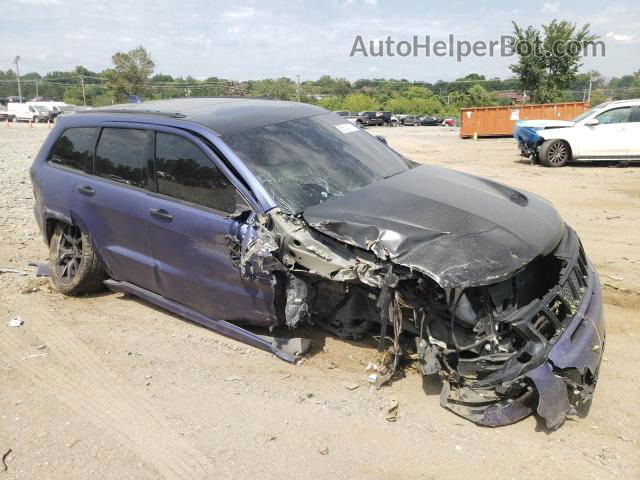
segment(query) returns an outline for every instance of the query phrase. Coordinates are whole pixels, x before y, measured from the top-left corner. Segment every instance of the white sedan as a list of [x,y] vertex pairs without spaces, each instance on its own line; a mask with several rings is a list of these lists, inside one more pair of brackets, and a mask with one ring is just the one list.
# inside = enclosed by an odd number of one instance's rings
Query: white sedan
[[640,160],[640,99],[605,102],[569,121],[526,121],[518,123],[516,137],[524,156],[536,156],[543,165],[551,167],[561,167],[572,161],[586,160],[590,161],[599,160],[628,162],[634,160]]

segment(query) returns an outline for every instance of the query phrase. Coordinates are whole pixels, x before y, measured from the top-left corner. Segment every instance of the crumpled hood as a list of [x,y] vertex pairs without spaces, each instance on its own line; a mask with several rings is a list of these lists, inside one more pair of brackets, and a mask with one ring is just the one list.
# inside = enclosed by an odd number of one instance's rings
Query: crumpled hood
[[571,127],[575,125],[573,121],[557,120],[518,120],[513,128],[513,137],[518,141],[522,141],[526,142],[531,140],[531,133],[537,134],[539,139],[545,129],[553,129]]
[[506,278],[538,256],[550,253],[562,238],[564,223],[552,205],[536,195],[519,192],[507,186],[485,179],[443,168],[423,165],[348,194],[308,208],[303,213],[304,218],[314,229],[348,244],[372,251],[379,257],[424,273],[446,288],[486,285]]
[[574,122],[570,121],[562,120],[521,120],[516,122],[516,126],[521,127],[528,127],[536,129],[542,129],[552,127],[570,127],[574,125]]

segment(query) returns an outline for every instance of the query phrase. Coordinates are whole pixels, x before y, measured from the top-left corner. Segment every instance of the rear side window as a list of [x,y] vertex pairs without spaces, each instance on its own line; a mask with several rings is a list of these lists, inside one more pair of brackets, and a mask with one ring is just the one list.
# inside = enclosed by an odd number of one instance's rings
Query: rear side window
[[196,145],[186,138],[163,132],[156,132],[156,175],[159,193],[184,201],[226,212],[234,212],[236,205],[235,188],[227,178],[216,166],[210,158]]
[[54,145],[49,155],[48,161],[52,163],[81,171],[89,171],[93,158],[98,129],[96,128],[70,128],[61,135]]
[[118,128],[103,128],[96,151],[95,166],[95,175],[142,188],[145,184],[145,149],[147,142],[147,134],[145,130]]

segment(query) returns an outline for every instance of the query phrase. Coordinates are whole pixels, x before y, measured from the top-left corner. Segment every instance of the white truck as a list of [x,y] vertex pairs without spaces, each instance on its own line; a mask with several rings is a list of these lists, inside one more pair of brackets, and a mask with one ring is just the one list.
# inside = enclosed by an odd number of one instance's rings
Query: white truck
[[7,104],[7,117],[9,121],[30,121],[34,123],[49,121],[49,110],[45,107],[28,102],[24,103],[11,102]]
[[67,104],[63,102],[53,101],[38,101],[34,102],[28,102],[32,105],[46,108],[49,113],[49,120],[54,121],[56,117],[62,114],[70,112],[77,110],[77,106]]

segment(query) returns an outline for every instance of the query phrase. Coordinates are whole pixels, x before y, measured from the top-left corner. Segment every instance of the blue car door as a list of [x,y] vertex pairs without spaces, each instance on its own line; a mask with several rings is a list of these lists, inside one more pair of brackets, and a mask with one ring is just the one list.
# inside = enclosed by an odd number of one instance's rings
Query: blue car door
[[155,176],[157,184],[156,193],[150,195],[149,208],[151,243],[156,266],[156,277],[161,294],[168,299],[178,302],[212,318],[270,326],[275,320],[274,288],[269,281],[242,279],[238,266],[233,261],[230,237],[240,238],[248,226],[234,216],[239,195],[224,166],[211,149],[198,139],[184,132],[167,128],[155,132]]
[[149,197],[146,188],[148,183],[147,158],[149,154],[151,132],[142,128],[109,128],[102,128],[96,149],[91,176],[76,177],[74,184],[74,198],[72,210],[75,222],[90,235],[111,276],[117,280],[129,282],[151,291],[158,292],[150,243],[149,228]]

